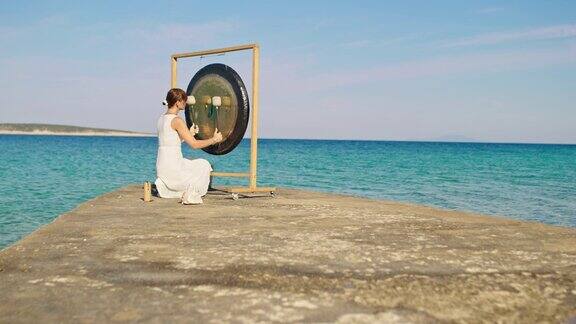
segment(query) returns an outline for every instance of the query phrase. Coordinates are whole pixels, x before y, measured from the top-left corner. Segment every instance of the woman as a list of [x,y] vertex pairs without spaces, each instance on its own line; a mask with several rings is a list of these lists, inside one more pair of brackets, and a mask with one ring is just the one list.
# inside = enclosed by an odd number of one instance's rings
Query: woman
[[156,166],[157,176],[155,183],[160,197],[167,198],[181,198],[183,204],[202,204],[202,198],[207,192],[210,180],[211,165],[207,160],[203,159],[190,160],[183,157],[181,149],[181,141],[185,142],[194,149],[200,149],[222,141],[222,134],[216,129],[212,138],[204,140],[195,139],[194,134],[198,133],[198,127],[194,125],[189,131],[184,121],[178,115],[179,111],[184,109],[186,105],[187,95],[182,89],[174,88],[168,91],[164,104],[168,106],[167,110],[159,119],[157,125],[159,146]]

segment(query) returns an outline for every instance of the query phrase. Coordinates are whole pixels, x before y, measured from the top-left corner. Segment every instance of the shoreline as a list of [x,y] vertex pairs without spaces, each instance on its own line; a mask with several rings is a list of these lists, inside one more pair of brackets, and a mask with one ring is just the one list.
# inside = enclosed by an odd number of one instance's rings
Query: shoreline
[[[480,141],[482,140],[465,142],[453,141],[439,141],[424,139],[341,139],[320,139],[298,138],[288,138],[267,137],[263,138],[259,138],[259,140],[284,140],[289,141],[293,140],[302,141],[316,141],[339,142],[380,142],[403,143],[429,143],[433,144],[437,143],[444,144],[472,144],[515,145],[538,145],[561,146],[576,146],[576,143],[548,142],[512,142],[504,141],[500,142],[496,141]],[[62,132],[40,131],[27,132],[0,130],[0,135],[28,135],[67,136],[114,136],[137,137],[157,137],[157,134],[140,133],[130,134],[132,133],[112,132],[107,133],[99,132]],[[250,140],[249,135],[243,139],[246,140]]]
[[29,132],[25,131],[14,131],[0,130],[0,135],[29,135],[52,136],[97,136],[120,137],[157,137],[157,134],[135,133],[113,132],[64,132],[42,131],[33,131]]
[[149,204],[142,201],[142,186],[134,183],[83,202],[0,252],[0,322],[79,322],[141,321],[180,322],[231,321],[238,318],[253,322],[291,321],[302,322],[471,322],[480,318],[487,322],[561,322],[573,320],[576,314],[576,229],[486,215],[439,209],[426,206],[319,192],[279,188],[275,197],[233,200],[228,194],[213,191],[205,197],[203,206],[183,206],[174,199],[155,198]]

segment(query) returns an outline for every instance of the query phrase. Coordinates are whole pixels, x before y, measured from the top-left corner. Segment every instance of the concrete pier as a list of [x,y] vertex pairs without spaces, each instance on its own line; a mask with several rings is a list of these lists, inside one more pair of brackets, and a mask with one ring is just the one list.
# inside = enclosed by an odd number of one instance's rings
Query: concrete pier
[[210,194],[201,206],[182,206],[174,200],[156,198],[150,203],[143,202],[141,185],[131,185],[86,202],[0,252],[0,323],[72,322],[77,323],[127,322],[327,322],[350,323],[512,322],[523,323],[576,321],[576,230],[413,205],[297,190],[279,189],[276,197],[232,199],[227,195]]

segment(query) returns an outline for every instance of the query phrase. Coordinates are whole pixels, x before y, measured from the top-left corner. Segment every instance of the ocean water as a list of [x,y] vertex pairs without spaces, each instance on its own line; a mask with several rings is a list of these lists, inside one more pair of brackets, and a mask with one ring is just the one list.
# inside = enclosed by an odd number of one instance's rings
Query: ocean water
[[[576,227],[576,145],[502,144],[369,141],[293,140],[260,139],[259,144],[258,185],[265,186],[292,187],[417,203],[451,209],[484,213],[517,219],[538,221],[549,224]],[[10,244],[86,200],[128,184],[154,180],[157,138],[46,136],[26,136],[0,135],[0,249]],[[201,151],[184,148],[184,155],[189,158],[205,158],[212,162],[216,171],[244,172],[248,170],[249,140],[245,140],[232,152],[224,156],[211,156]],[[242,184],[247,180],[216,178],[215,185]]]

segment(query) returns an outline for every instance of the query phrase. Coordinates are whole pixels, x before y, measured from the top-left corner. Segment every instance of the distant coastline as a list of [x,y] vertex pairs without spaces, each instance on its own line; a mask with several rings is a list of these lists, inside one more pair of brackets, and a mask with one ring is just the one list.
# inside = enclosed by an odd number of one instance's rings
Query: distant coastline
[[8,123],[0,123],[0,135],[35,135],[58,136],[100,136],[145,137],[155,137],[157,134],[118,130],[112,129],[105,129],[63,125],[41,124],[26,123],[28,124]]

